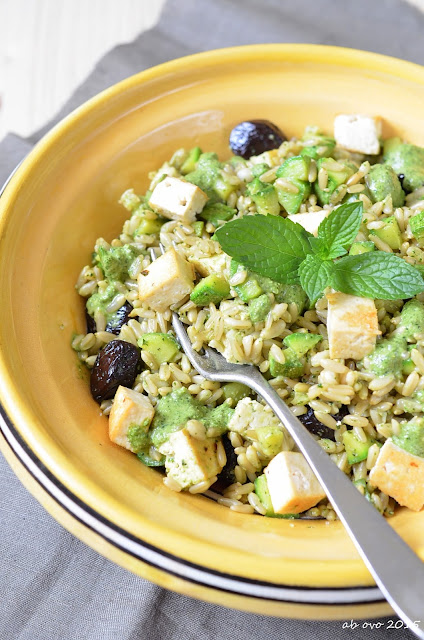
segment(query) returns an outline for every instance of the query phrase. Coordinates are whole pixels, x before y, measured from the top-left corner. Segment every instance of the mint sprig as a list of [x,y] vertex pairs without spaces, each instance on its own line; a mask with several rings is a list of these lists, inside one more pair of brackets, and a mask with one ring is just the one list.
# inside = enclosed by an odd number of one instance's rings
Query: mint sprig
[[328,286],[345,293],[364,297],[384,299],[406,299],[424,291],[424,279],[417,269],[398,256],[380,251],[352,256],[345,255],[356,237],[362,221],[363,206],[360,201],[339,206],[320,224],[316,239],[299,225],[286,218],[259,215],[247,216],[227,223],[214,233],[224,252],[250,270],[284,284],[300,283],[313,303]]
[[294,284],[299,282],[298,269],[303,260],[311,253],[311,247],[309,241],[310,234],[298,224],[284,218],[273,216],[254,215],[234,220],[220,227],[215,233],[216,238],[225,252],[246,267],[264,276],[285,284]]

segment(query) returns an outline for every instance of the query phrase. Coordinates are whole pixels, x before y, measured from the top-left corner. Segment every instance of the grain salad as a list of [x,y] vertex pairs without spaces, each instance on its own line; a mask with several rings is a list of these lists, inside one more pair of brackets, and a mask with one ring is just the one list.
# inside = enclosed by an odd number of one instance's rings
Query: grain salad
[[91,393],[108,419],[110,440],[138,456],[140,463],[157,468],[169,490],[203,494],[234,511],[271,517],[336,519],[335,511],[290,435],[262,399],[242,384],[210,382],[195,372],[172,332],[171,313],[177,311],[196,351],[207,345],[222,353],[229,362],[254,364],[336,464],[384,516],[391,516],[398,504],[419,511],[424,503],[424,149],[397,138],[382,139],[382,118],[360,114],[345,114],[335,117],[333,137],[309,125],[301,138],[288,139],[276,125],[264,120],[244,121],[230,132],[231,157],[222,162],[213,151],[178,149],[169,161],[149,175],[150,185],[145,195],[128,188],[119,201],[129,214],[118,239],[97,239],[91,263],[83,268],[75,286],[85,301],[87,332],[73,337],[71,345],[90,372]]

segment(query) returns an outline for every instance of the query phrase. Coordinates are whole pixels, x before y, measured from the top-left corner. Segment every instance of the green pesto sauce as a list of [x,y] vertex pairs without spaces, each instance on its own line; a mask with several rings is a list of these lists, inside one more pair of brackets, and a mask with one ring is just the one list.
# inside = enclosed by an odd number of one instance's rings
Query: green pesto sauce
[[94,317],[96,311],[100,311],[105,314],[108,321],[113,315],[106,312],[106,308],[113,299],[118,292],[118,291],[113,283],[111,283],[103,290],[93,294],[87,300],[86,305],[87,311],[90,316]]
[[118,281],[123,282],[128,276],[128,271],[132,263],[140,253],[140,250],[130,245],[125,245],[121,247],[112,247],[107,250],[101,247],[98,249],[98,261],[106,279],[110,281]]
[[[234,411],[228,405],[224,404],[212,409],[206,407],[193,397],[186,388],[179,388],[160,399],[156,407],[155,415],[152,424],[150,434],[151,441],[156,448],[162,445],[169,437],[173,433],[185,427],[186,423],[190,420],[195,419],[203,422],[207,429],[212,428],[223,433],[227,430],[229,421]],[[221,435],[217,433],[213,435]]]
[[108,305],[118,293],[118,291],[113,283],[111,283],[102,291],[95,293],[87,299],[86,306],[88,314],[94,319],[96,311],[104,314],[106,321],[110,328],[114,328],[115,325],[118,326],[121,320],[117,312],[112,313],[108,313],[106,309]]
[[221,164],[216,153],[209,152],[201,154],[201,155],[197,163],[196,169],[185,176],[186,180],[196,185],[208,195],[210,203],[219,200],[219,197],[215,190],[215,184],[221,169]]
[[392,437],[393,442],[401,448],[410,453],[417,456],[424,457],[424,418],[416,418],[401,426],[400,434]]
[[406,413],[411,413],[424,412],[424,389],[416,391],[409,397],[404,398],[402,401],[403,408]]
[[407,357],[407,339],[400,335],[396,335],[381,341],[367,358],[367,368],[377,376],[382,377],[389,375],[394,375],[398,378],[402,371],[403,363]]
[[416,334],[424,333],[424,305],[415,299],[409,301],[405,304],[401,313],[400,320],[396,333],[392,336],[379,342],[374,350],[367,358],[367,363],[366,368],[373,372],[377,376],[395,375],[397,378],[401,375],[404,362],[409,358],[408,347],[408,340],[412,340]]
[[201,154],[197,162],[195,170],[188,173],[185,177],[186,180],[196,185],[206,193],[209,199],[209,205],[218,202],[226,202],[229,195],[235,190],[235,186],[230,183],[225,177],[225,173],[222,172],[222,165],[219,160],[217,154],[212,152]]
[[149,446],[149,435],[146,430],[149,425],[149,421],[147,418],[142,425],[130,425],[127,433],[127,437],[134,452],[138,452],[143,449]]

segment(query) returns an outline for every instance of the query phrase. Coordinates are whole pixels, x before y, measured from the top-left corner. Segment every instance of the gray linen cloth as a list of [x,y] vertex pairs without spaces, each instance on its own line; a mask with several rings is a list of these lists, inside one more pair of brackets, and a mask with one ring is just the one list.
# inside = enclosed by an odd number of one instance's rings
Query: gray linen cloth
[[[135,640],[147,638],[151,640],[210,640],[218,638],[232,640],[283,638],[297,639],[314,636],[319,640],[333,636],[337,638],[407,638],[412,636],[408,630],[388,629],[387,619],[382,620],[380,629],[363,628],[343,629],[342,622],[292,621],[244,613],[205,603],[164,590],[116,566],[77,540],[52,519],[22,486],[0,455],[0,640]],[[99,91],[136,72],[167,60],[194,52],[227,46],[267,42],[305,42],[347,46],[383,53],[424,64],[424,49],[422,43],[424,15],[401,0],[357,0],[351,3],[328,0],[189,0],[169,0],[156,27],[138,37],[134,42],[117,47],[103,58],[88,79],[74,94],[58,116],[62,117]],[[10,134],[0,145],[0,177],[1,183],[31,147],[53,123],[49,123],[46,128],[25,140]]]

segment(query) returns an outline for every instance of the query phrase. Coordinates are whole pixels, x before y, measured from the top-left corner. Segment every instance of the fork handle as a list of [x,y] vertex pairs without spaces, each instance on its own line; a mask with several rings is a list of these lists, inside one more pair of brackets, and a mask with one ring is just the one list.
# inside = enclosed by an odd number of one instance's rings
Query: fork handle
[[351,538],[380,589],[392,607],[415,635],[424,640],[424,564],[381,515],[372,504],[366,501],[347,476],[339,469],[296,417],[292,413],[286,404],[258,371],[254,369],[244,382],[253,389],[270,405],[274,412],[287,429],[306,458],[325,491]]

